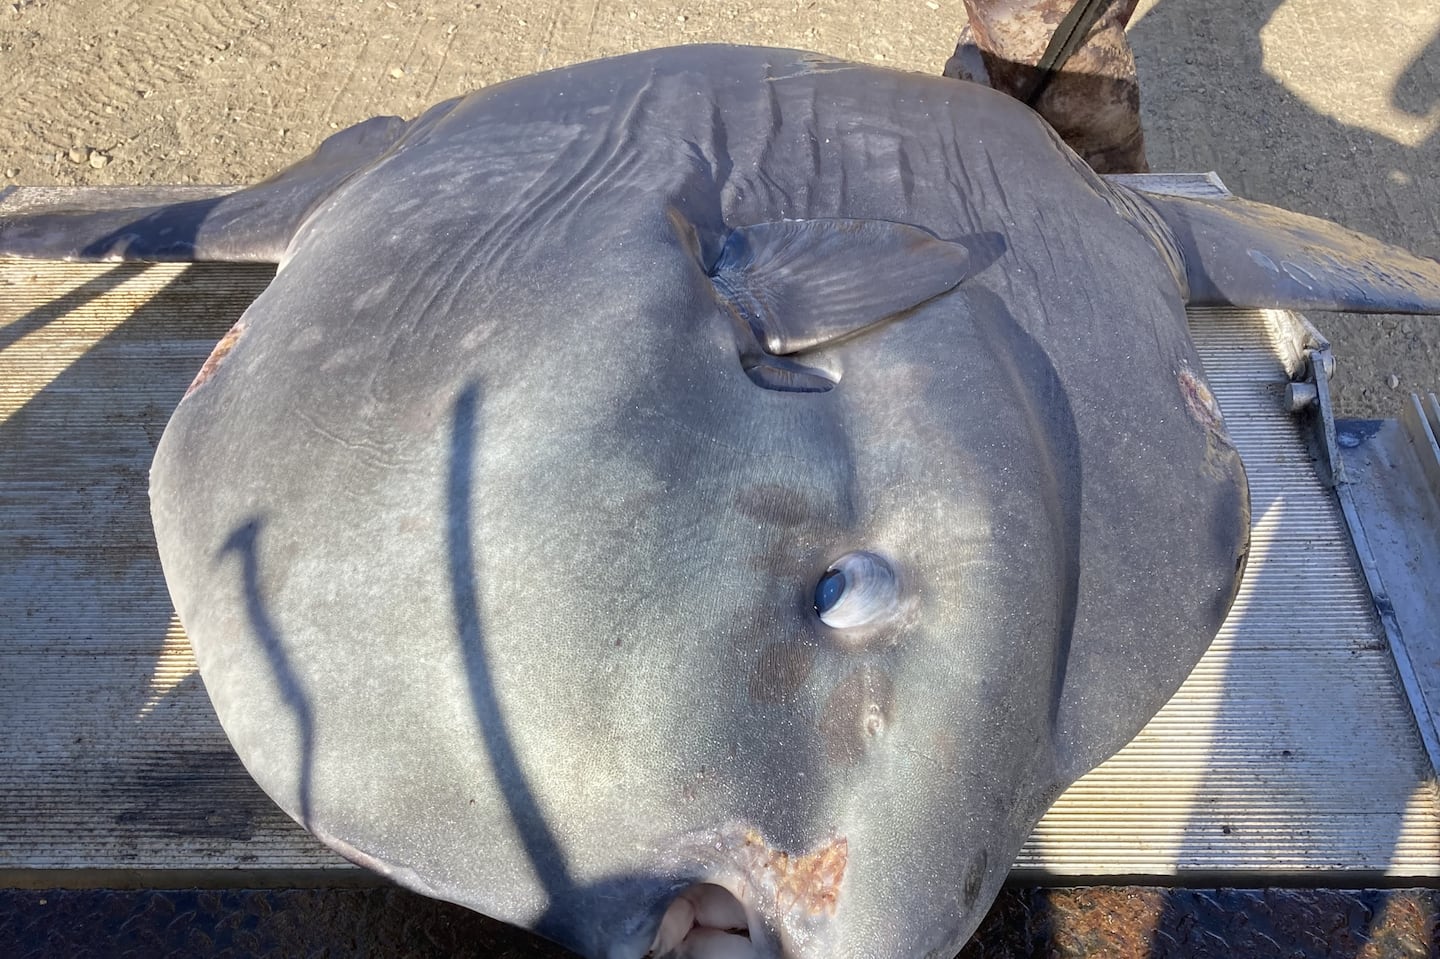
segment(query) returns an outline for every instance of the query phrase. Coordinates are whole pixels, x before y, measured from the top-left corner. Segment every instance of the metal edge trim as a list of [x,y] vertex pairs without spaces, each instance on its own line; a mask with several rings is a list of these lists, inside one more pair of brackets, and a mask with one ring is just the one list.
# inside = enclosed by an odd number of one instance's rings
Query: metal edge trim
[[[1422,688],[1405,644],[1402,631],[1360,519],[1336,437],[1334,413],[1328,381],[1333,372],[1333,358],[1322,335],[1303,315],[1285,310],[1289,315],[1282,319],[1315,343],[1310,352],[1310,372],[1317,390],[1317,415],[1312,427],[1329,485],[1334,490],[1351,537],[1351,544],[1369,589],[1372,606],[1378,617],[1413,721],[1429,762],[1431,779],[1440,781],[1440,733],[1430,719]],[[1425,416],[1413,394],[1412,402],[1423,423]]]
[[1430,393],[1430,402],[1436,406],[1434,413],[1437,423],[1431,423],[1431,412],[1418,394],[1411,393],[1407,404],[1402,407],[1400,421],[1414,447],[1422,473],[1434,494],[1440,497],[1440,444],[1437,440],[1437,425],[1440,421],[1440,403],[1436,403],[1435,395]]
[[[1333,403],[1329,387],[1329,380],[1333,370],[1333,358],[1327,349],[1314,349],[1309,352],[1313,377],[1317,392],[1318,419],[1311,428],[1318,442],[1326,472],[1327,485],[1337,489],[1346,484],[1348,480],[1336,437]],[[1308,325],[1309,321],[1299,318]]]
[[317,888],[363,888],[392,886],[391,882],[379,875],[347,863],[333,868],[286,868],[274,869],[247,867],[221,868],[48,868],[32,869],[21,867],[0,868],[0,887],[11,889],[155,889],[182,888],[192,889]]
[[1432,779],[1440,780],[1440,736],[1429,718],[1420,684],[1407,650],[1391,601],[1382,581],[1374,555],[1363,529],[1353,495],[1345,482],[1335,486],[1339,503],[1351,536],[1352,545],[1370,591],[1372,604],[1380,621],[1413,720],[1430,764]]

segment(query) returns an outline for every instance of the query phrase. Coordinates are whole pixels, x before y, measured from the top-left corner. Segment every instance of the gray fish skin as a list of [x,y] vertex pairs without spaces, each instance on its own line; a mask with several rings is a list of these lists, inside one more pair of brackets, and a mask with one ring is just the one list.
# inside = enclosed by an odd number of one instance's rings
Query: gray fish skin
[[[168,580],[222,722],[256,780],[292,815],[415,887],[539,931],[591,957],[647,938],[667,899],[695,880],[732,889],[752,908],[755,940],[767,955],[905,957],[958,948],[977,925],[1031,826],[1064,786],[1130,739],[1176,688],[1222,623],[1248,529],[1241,465],[1187,405],[1180,377],[1200,374],[1178,293],[1151,241],[1114,213],[1102,190],[1031,112],[991,90],[782,52],[702,48],[624,58],[503,85],[469,97],[317,205],[222,365],[180,405],[158,453],[152,478],[155,525]],[[993,262],[900,320],[805,356],[841,376],[828,393],[758,389],[739,366],[733,324],[706,273],[731,228],[828,217],[908,223]],[[813,614],[814,585],[834,559],[859,549],[889,557],[903,582],[903,608],[893,620],[841,636]],[[788,892],[777,854],[829,856],[830,870]]]
[[[246,191],[190,218],[191,257],[278,256],[282,267],[181,401],[154,460],[151,504],[165,574],[220,719],[250,773],[285,810],[342,853],[411,887],[536,930],[588,957],[640,959],[672,898],[695,882],[714,883],[738,897],[755,957],[951,956],[978,925],[1028,832],[1056,795],[1130,739],[1179,686],[1223,621],[1238,584],[1249,532],[1245,478],[1185,327],[1183,296],[1212,270],[1166,198],[1144,198],[1099,180],[1023,105],[979,86],[852,65],[797,51],[695,46],[622,57],[513,81],[447,104],[313,176],[275,212]],[[0,222],[0,253],[142,256],[151,236],[112,218]],[[895,570],[895,602],[867,626],[829,627],[814,610],[817,584],[843,555]],[[1405,281],[1421,309],[1440,276]],[[1260,222],[1249,244],[1279,263]],[[1248,275],[1224,288],[1240,298],[1265,277]]]

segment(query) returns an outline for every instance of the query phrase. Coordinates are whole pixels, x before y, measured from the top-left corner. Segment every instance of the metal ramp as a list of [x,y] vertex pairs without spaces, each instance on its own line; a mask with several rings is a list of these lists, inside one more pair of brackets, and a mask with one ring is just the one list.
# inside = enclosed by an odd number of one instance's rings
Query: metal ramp
[[[211,348],[272,275],[272,268],[225,265],[77,265],[0,260],[0,882],[17,887],[336,884],[371,881],[280,814],[245,774],[217,724],[169,602],[150,532],[147,496],[148,463],[170,413]],[[1440,788],[1338,502],[1305,429],[1285,405],[1304,325],[1292,313],[1196,310],[1191,324],[1212,385],[1249,471],[1254,525],[1249,571],[1231,617],[1192,677],[1133,743],[1067,791],[1037,828],[1015,864],[1017,880],[1068,883],[1093,879],[1264,884],[1300,880],[1339,886],[1440,878]],[[58,191],[0,192],[0,208],[52,201]],[[1214,193],[1217,180],[1171,178],[1174,190]]]
[[1286,408],[1289,375],[1282,360],[1300,317],[1276,311],[1195,310],[1190,326],[1233,439],[1246,465],[1251,495],[1252,543],[1248,569],[1232,612],[1208,652],[1174,698],[1129,745],[1066,792],[1036,829],[1015,868],[1031,878],[1127,877],[1238,885],[1300,880],[1343,885],[1440,874],[1440,792],[1335,494],[1328,487],[1301,422]]

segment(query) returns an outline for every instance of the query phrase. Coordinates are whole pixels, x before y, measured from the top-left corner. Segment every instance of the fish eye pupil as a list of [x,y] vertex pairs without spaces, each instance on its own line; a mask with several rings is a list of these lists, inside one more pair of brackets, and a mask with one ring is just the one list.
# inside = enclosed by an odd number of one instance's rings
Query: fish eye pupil
[[893,616],[900,607],[900,583],[891,562],[877,553],[862,550],[846,553],[828,566],[817,582],[814,595],[814,611],[825,626],[842,630],[879,623]]
[[823,575],[817,585],[815,593],[815,608],[817,613],[823,614],[831,609],[837,604],[847,588],[847,578],[843,570],[836,568],[831,568]]

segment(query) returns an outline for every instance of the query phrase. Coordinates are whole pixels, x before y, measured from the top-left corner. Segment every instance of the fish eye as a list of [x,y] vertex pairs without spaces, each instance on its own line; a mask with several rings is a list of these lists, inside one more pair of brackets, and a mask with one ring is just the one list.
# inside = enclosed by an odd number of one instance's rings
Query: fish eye
[[814,609],[823,623],[834,628],[848,628],[872,623],[890,614],[898,605],[899,591],[897,578],[891,565],[883,558],[871,552],[859,551],[845,554],[830,565],[819,579],[814,592]]

